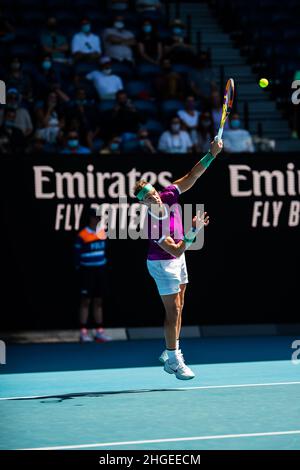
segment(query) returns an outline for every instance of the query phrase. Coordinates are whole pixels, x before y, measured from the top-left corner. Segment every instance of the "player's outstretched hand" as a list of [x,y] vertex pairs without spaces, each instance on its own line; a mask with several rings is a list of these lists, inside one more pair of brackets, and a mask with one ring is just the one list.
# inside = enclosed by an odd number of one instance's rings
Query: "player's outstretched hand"
[[203,226],[207,226],[209,223],[209,217],[206,212],[205,211],[202,215],[200,211],[198,211],[196,216],[193,218],[192,222],[192,226],[195,228],[202,228]]
[[218,141],[215,140],[211,142],[210,150],[211,154],[215,157],[220,153],[223,148],[223,142],[222,140]]

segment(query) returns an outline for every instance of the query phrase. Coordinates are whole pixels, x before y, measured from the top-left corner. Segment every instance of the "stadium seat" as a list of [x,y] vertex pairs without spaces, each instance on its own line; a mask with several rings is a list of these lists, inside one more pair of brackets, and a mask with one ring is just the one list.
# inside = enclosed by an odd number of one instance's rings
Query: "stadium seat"
[[129,65],[121,62],[113,62],[112,65],[112,73],[117,75],[121,77],[122,79],[126,80],[130,80],[133,76],[134,72],[133,68]]
[[172,70],[180,74],[186,74],[190,73],[193,69],[194,68],[190,66],[185,64],[173,64],[172,66]]
[[43,4],[44,3],[45,4],[48,11],[48,15],[50,12],[55,15],[55,12],[62,8],[62,5],[64,9],[72,10],[73,8],[73,1],[71,0],[44,0]]
[[75,8],[83,8],[84,10],[90,8],[98,9],[99,11],[100,2],[97,0],[74,0],[72,3]]
[[130,140],[123,143],[122,144],[122,150],[125,154],[134,153],[138,152],[140,149],[140,145],[138,140]]
[[137,65],[136,69],[137,71],[137,75],[142,79],[147,79],[150,77],[152,77],[158,75],[161,71],[160,67],[156,65],[152,64],[145,63]]
[[11,46],[10,51],[10,55],[13,57],[17,57],[23,60],[34,59],[36,55],[36,47],[28,44],[16,44]]
[[[36,0],[15,0],[16,6],[17,8],[26,10],[26,9],[34,11],[37,7],[37,3]],[[2,4],[2,1],[1,2]]]
[[171,115],[177,114],[178,110],[182,109],[183,104],[182,103],[180,100],[167,100],[161,103],[161,110],[164,120],[168,120],[173,116]]
[[103,113],[103,112],[112,111],[115,105],[115,100],[104,100],[100,102],[98,106],[99,111]]
[[151,91],[151,87],[150,84],[144,81],[138,80],[132,80],[127,83],[125,87],[126,91],[130,97],[137,98],[141,97],[145,95],[150,95]]
[[45,13],[37,11],[29,11],[31,10],[23,12],[23,20],[24,24],[30,26],[30,28],[34,28],[35,26],[39,28],[42,28],[45,24],[46,20],[46,16]]
[[59,28],[63,31],[64,27],[71,25],[77,25],[78,21],[78,17],[77,17],[76,13],[68,10],[59,10],[61,11],[57,11],[55,15],[58,21]]
[[153,101],[145,100],[136,100],[135,99],[134,104],[136,108],[143,116],[144,117],[149,118],[153,118],[157,117],[157,104],[152,102]]
[[90,72],[97,69],[97,64],[93,63],[82,63],[84,62],[75,64],[74,69],[75,67],[75,73],[79,75],[86,75]]
[[33,40],[34,38],[35,40],[37,32],[32,30],[32,29],[24,27],[18,27],[16,31],[16,42],[21,44],[28,43],[32,44]]
[[160,121],[150,119],[144,124],[143,128],[144,127],[148,130],[150,134],[155,136],[159,136],[163,133],[164,129],[164,128]]

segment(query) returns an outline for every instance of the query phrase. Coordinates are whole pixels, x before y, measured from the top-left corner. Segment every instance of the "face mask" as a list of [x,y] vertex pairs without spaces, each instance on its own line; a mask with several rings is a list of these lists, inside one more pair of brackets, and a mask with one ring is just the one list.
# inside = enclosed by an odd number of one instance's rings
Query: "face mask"
[[171,128],[174,133],[176,133],[180,131],[180,124],[173,124],[172,123]]
[[174,35],[182,37],[184,34],[184,32],[182,28],[176,27],[172,29],[174,30],[173,31]]
[[116,21],[114,24],[114,27],[117,29],[123,29],[124,27],[124,22],[120,21]]
[[5,123],[5,127],[10,128],[16,127],[15,126],[15,122],[11,120],[5,120],[4,125]]
[[146,33],[150,33],[152,30],[152,26],[150,25],[146,25],[143,27],[143,31]]
[[84,24],[81,29],[82,29],[82,32],[87,33],[89,33],[91,30],[91,25],[89,24]]
[[44,70],[48,70],[50,69],[52,65],[51,61],[47,60],[45,60],[44,62],[43,60],[42,66]]
[[78,139],[69,139],[68,141],[68,145],[70,148],[74,148],[78,147],[79,142]]
[[202,122],[202,126],[206,128],[210,127],[211,125],[211,121],[209,120],[203,120]]
[[239,128],[241,123],[239,119],[235,119],[231,121],[231,126],[233,129],[237,129]]
[[113,69],[107,68],[102,70],[104,74],[109,75],[111,74],[112,70]]
[[50,23],[52,24],[48,24],[48,29],[52,31],[55,30],[56,30],[56,25],[57,27],[56,23]]
[[148,138],[148,136],[141,136],[139,140],[139,144],[141,147],[145,147],[146,143],[146,141]]
[[111,142],[110,148],[112,151],[116,151],[119,150],[120,145],[118,144],[120,143],[114,142],[112,144]]
[[193,102],[188,102],[187,105],[187,109],[192,110],[194,109],[195,105],[195,103]]

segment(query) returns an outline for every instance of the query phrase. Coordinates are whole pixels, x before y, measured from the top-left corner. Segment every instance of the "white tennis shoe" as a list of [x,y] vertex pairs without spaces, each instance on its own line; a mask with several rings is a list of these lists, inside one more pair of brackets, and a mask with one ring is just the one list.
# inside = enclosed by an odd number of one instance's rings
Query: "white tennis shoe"
[[[159,360],[162,364],[166,364],[165,363],[168,359],[168,357],[167,350],[164,350],[161,355],[160,355],[158,359],[159,359]],[[178,354],[183,357],[181,350],[180,348],[178,351]]]
[[176,378],[182,380],[188,380],[192,379],[196,376],[195,375],[191,369],[185,364],[183,356],[181,352],[176,356],[176,361],[172,363],[170,363],[169,358],[164,364],[164,369],[167,373],[171,374],[175,374]]
[[168,359],[168,355],[166,350],[164,350],[161,355],[160,355],[158,359],[159,359],[159,360],[163,365]]

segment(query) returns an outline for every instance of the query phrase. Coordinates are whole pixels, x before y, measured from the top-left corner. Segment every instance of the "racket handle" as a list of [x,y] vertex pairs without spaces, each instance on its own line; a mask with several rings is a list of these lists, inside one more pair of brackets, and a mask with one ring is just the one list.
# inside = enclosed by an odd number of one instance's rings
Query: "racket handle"
[[223,128],[224,127],[220,128],[217,135],[214,139],[214,140],[218,142],[219,141],[222,139],[223,132]]

